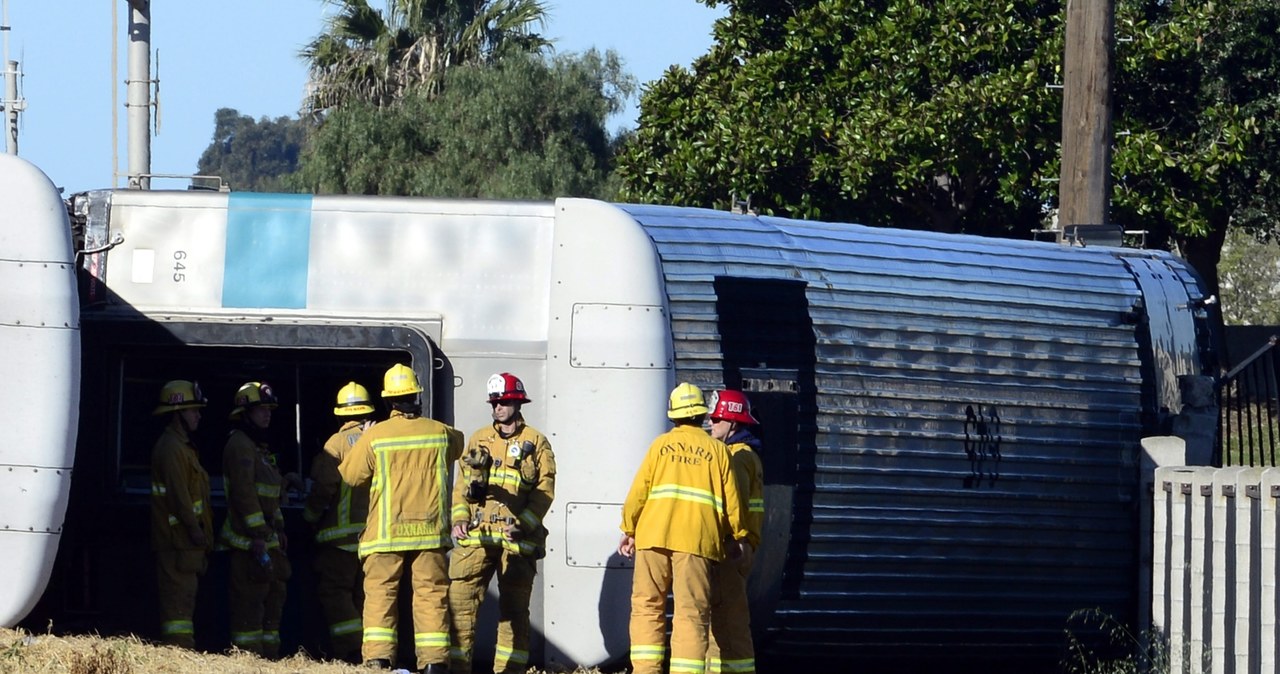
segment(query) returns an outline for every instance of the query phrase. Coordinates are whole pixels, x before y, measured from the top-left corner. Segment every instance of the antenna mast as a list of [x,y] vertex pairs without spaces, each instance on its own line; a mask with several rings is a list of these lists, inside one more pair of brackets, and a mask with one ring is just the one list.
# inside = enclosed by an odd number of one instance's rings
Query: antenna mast
[[4,70],[4,98],[0,100],[0,110],[4,111],[4,124],[7,153],[15,156],[18,152],[18,115],[25,107],[24,101],[19,97],[18,84],[20,73],[18,67],[18,62],[9,60],[9,41],[10,27],[8,21],[8,0],[3,0],[3,15],[0,21],[0,31],[3,35],[3,54],[0,60],[0,65]]
[[128,188],[149,190],[151,169],[150,144],[150,90],[152,82],[150,72],[151,23],[150,0],[128,0],[130,13],[128,28],[129,33],[126,99],[128,134]]

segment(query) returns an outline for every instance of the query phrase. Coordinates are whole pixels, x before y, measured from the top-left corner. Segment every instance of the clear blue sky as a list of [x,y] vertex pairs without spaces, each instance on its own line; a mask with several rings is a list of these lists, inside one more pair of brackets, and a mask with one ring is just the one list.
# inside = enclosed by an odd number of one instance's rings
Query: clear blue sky
[[[254,118],[296,115],[306,80],[305,66],[296,53],[322,29],[326,11],[333,11],[324,0],[152,0],[153,70],[158,62],[160,83],[160,132],[152,140],[152,172],[189,174],[212,136],[214,111],[228,106]],[[19,134],[19,154],[44,169],[67,193],[112,186],[112,3],[116,3],[118,50],[118,166],[122,172],[127,168],[123,79],[127,69],[124,37],[128,15],[126,0],[8,0],[9,59],[20,61],[25,108]],[[560,53],[613,49],[623,57],[627,70],[643,83],[658,79],[670,64],[688,65],[711,46],[711,26],[725,8],[710,9],[695,0],[547,0],[551,17],[544,30]],[[614,128],[635,126],[637,100],[610,125]],[[157,181],[153,187],[184,187],[180,183]],[[371,6],[382,7],[382,0],[371,0]]]

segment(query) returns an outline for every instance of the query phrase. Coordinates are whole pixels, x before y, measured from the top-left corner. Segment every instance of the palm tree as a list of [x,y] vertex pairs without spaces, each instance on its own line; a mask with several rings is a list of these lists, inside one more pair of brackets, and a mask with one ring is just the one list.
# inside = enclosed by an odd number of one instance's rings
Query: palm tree
[[365,102],[382,108],[400,99],[409,89],[424,88],[431,94],[437,92],[445,69],[459,65],[491,62],[511,53],[539,53],[552,44],[534,29],[544,26],[547,10],[542,0],[387,0],[384,13],[372,8],[366,0],[325,0],[339,7],[327,20],[327,29],[300,52],[309,64],[310,82],[304,108],[312,114],[349,102]]

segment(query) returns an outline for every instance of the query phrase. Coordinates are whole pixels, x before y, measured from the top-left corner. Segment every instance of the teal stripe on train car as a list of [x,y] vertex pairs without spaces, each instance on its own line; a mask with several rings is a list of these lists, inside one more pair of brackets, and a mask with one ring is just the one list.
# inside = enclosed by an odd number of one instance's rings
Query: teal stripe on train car
[[228,204],[222,306],[228,308],[306,308],[312,196],[305,195],[230,193]]

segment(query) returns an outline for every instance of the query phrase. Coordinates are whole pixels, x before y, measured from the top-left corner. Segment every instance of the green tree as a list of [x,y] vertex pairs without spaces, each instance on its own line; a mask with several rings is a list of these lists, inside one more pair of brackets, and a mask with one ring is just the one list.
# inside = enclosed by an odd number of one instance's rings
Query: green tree
[[365,103],[380,107],[394,103],[416,88],[435,93],[447,68],[464,64],[489,63],[513,53],[542,53],[551,43],[533,30],[545,22],[546,8],[540,0],[386,0],[384,12],[372,8],[366,0],[325,0],[337,6],[339,10],[328,18],[326,30],[303,49],[302,55],[310,67],[310,91],[304,107],[313,114],[347,103]]
[[714,47],[689,70],[672,68],[642,96],[638,134],[618,166],[629,198],[725,208],[732,195],[751,195],[753,206],[765,212],[792,216],[988,234],[1026,233],[1045,218],[1040,189],[1055,153],[1059,96],[1044,85],[1056,81],[1061,45],[1061,13],[1054,2],[1015,0],[998,5],[972,0],[920,4],[911,0],[796,0],[792,2],[755,0],[731,2],[728,15],[716,23]]
[[532,55],[512,55],[493,65],[450,68],[438,96],[419,90],[384,108],[367,103],[344,106],[331,112],[313,136],[303,158],[298,187],[319,193],[391,194],[446,197],[547,198],[562,196],[609,196],[613,144],[604,123],[634,91],[634,80],[624,72],[616,54],[591,51],[581,55],[563,55],[553,59]]
[[197,172],[202,175],[218,175],[235,190],[268,192],[287,190],[289,183],[289,175],[296,171],[307,133],[307,125],[300,120],[287,117],[254,119],[231,108],[221,108],[215,112],[215,128],[211,142],[197,162]]
[[[724,208],[733,195],[751,195],[753,206],[767,213],[870,224],[1022,237],[1049,220],[1055,208],[1061,132],[1061,92],[1047,86],[1061,82],[1065,3],[1051,0],[917,2],[909,0],[701,0],[731,9],[715,26],[715,44],[690,70],[673,67],[642,96],[639,131],[619,162],[626,198]],[[1273,177],[1280,130],[1280,51],[1276,45],[1280,6],[1272,0],[1220,0],[1214,3],[1118,0],[1114,124],[1115,128],[1113,222],[1150,232],[1149,241],[1178,248],[1216,290],[1216,258],[1229,223],[1247,213],[1275,213],[1276,191]]]
[[1219,265],[1222,313],[1227,325],[1280,325],[1280,242],[1275,231],[1232,227],[1226,239]]
[[1215,294],[1219,289],[1217,267],[1223,244],[1231,227],[1269,227],[1280,204],[1280,187],[1272,175],[1280,160],[1280,7],[1272,0],[1222,0],[1212,3],[1168,2],[1164,0],[1121,0],[1117,14],[1118,32],[1133,41],[1119,43],[1115,91],[1117,131],[1112,170],[1116,183],[1112,204],[1114,220],[1148,231],[1152,245],[1176,249],[1198,270]]

